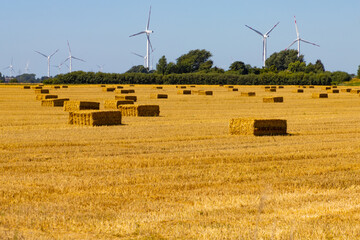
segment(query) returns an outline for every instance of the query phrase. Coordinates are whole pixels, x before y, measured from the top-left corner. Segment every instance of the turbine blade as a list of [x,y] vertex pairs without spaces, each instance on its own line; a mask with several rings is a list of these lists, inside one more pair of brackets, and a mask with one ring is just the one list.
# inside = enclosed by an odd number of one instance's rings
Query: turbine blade
[[297,39],[293,41],[285,50],[289,49],[290,47],[298,41],[300,40],[298,39]]
[[294,15],[295,24],[297,36],[299,38],[300,35],[299,34],[298,26],[297,23],[296,18]]
[[151,5],[150,8],[149,13],[147,26],[146,30],[150,29],[149,28],[150,23],[151,9]]
[[58,48],[54,53],[50,55],[50,58],[54,55],[60,50]]
[[265,35],[269,35],[272,31],[280,22],[279,22],[273,26]]
[[34,50],[35,52],[47,58],[47,57],[49,57],[44,54],[38,51]]
[[145,31],[141,31],[141,32],[128,36],[131,37],[142,34],[147,33]]
[[133,52],[130,52],[133,54],[142,58],[143,58],[145,57],[141,55]]
[[63,64],[71,58],[69,57],[65,59],[61,64],[62,65]]
[[71,50],[70,45],[68,40],[67,39],[67,43],[70,55],[71,55]]
[[315,46],[319,47],[321,46],[314,43],[301,39],[299,40],[301,41]]
[[260,32],[258,30],[254,29],[251,27],[247,25],[245,25],[245,26],[254,31],[263,37],[264,35]]
[[153,48],[150,40],[149,35],[147,35],[147,39],[149,42],[150,47],[153,52]]
[[85,60],[72,56],[72,58],[77,60],[85,62]]
[[8,69],[11,67],[9,66],[4,68],[3,69],[3,70]]

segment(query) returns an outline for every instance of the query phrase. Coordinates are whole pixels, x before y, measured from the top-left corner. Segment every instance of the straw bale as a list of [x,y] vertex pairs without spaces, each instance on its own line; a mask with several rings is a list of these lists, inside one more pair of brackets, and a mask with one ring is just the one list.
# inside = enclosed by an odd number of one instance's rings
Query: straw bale
[[36,100],[53,99],[59,98],[58,97],[58,95],[43,94],[40,94],[36,96]]
[[341,92],[351,92],[351,88],[347,88],[345,89],[341,89]]
[[328,98],[328,94],[326,93],[312,93],[312,98]]
[[293,93],[302,93],[305,91],[302,89],[297,89],[293,90]]
[[155,94],[150,94],[150,99],[167,99],[168,97],[168,95],[166,94],[159,94],[153,93]]
[[137,96],[129,95],[116,95],[115,98],[115,100],[130,100],[134,102],[138,101],[137,100]]
[[104,104],[104,108],[109,109],[119,109],[117,108],[121,105],[131,104],[134,104],[134,101],[128,100],[105,100]]
[[115,93],[122,94],[127,94],[130,92],[126,89],[118,89],[120,90],[115,90]]
[[133,89],[128,89],[128,93],[135,93],[135,90]]
[[64,98],[60,99],[56,98],[58,99],[46,99],[42,100],[41,105],[41,106],[54,107],[63,107],[65,103],[69,101],[69,98]]
[[335,85],[333,85],[332,88],[337,88],[337,86]]
[[257,136],[276,135],[287,135],[287,121],[279,119],[266,119],[244,118],[237,118],[235,119],[231,119],[229,123],[229,130],[230,134],[235,135],[253,135]]
[[195,85],[191,85],[190,88],[195,88],[196,86]]
[[352,93],[359,94],[360,93],[360,89],[353,89],[349,92]]
[[184,89],[188,88],[185,86],[176,86],[176,88]]
[[42,89],[44,87],[40,86],[33,86],[30,88],[35,89]]
[[68,86],[67,85],[63,85],[62,88],[68,88]]
[[238,88],[229,88],[228,91],[238,91]]
[[326,91],[329,93],[339,93],[340,92],[339,89],[331,89]]
[[332,88],[329,86],[325,86],[327,87],[323,87],[322,90],[330,90]]
[[57,85],[56,86],[52,86],[52,88],[56,89],[60,89],[61,87]]
[[152,88],[156,89],[163,89],[163,87],[161,86],[156,86]]
[[133,84],[128,85],[131,87],[135,87],[135,85]]
[[22,87],[24,88],[22,89],[30,89],[31,87],[27,85]]
[[205,95],[209,96],[213,95],[213,91],[210,91],[201,90],[197,91],[198,95]]
[[310,85],[309,88],[314,88],[314,86],[312,85]]
[[69,112],[69,118],[68,123],[70,124],[77,125],[98,126],[120,125],[121,125],[122,116],[121,111],[115,110],[112,111],[110,110],[99,111],[95,110],[87,110],[85,111],[81,111]]
[[270,86],[266,86],[263,88],[267,89],[270,89]]
[[105,87],[101,89],[105,92],[114,92],[115,91],[115,87]]
[[35,89],[35,94],[49,94],[49,89]]
[[123,89],[123,86],[116,86],[117,89]]
[[105,87],[107,86],[105,85],[100,85],[100,87],[104,88]]
[[233,88],[235,87],[231,85],[227,85],[229,86],[226,86],[226,88]]
[[245,96],[248,97],[252,96],[256,96],[256,93],[254,92],[241,92],[241,96]]
[[100,108],[100,104],[99,102],[81,101],[67,101],[64,105],[64,111],[68,111],[69,112],[73,111],[86,110],[99,110]]
[[274,88],[266,88],[265,91],[268,92],[276,92],[276,89]]
[[284,88],[284,86],[278,86],[279,90],[281,88]]
[[270,86],[270,89],[276,89],[278,87],[274,86]]
[[177,94],[187,95],[191,95],[192,93],[192,91],[190,90],[178,90]]
[[283,97],[264,97],[263,100],[264,103],[278,103],[283,102]]
[[159,116],[160,112],[159,105],[120,105],[119,108],[121,110],[122,114],[122,116]]

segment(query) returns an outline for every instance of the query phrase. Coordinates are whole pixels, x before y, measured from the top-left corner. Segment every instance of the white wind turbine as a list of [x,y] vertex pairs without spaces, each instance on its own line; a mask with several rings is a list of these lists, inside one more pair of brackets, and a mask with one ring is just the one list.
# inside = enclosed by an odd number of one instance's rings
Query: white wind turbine
[[60,65],[52,65],[52,66],[57,68],[58,70],[59,75],[61,72],[61,70],[63,63],[58,64]]
[[29,61],[28,60],[24,69],[26,74],[27,73],[28,74],[30,70],[29,65]]
[[300,43],[301,41],[315,46],[320,47],[320,46],[314,43],[301,39],[300,36],[297,24],[296,17],[294,16],[296,31],[297,35],[297,39],[292,42],[285,50],[286,50],[291,47],[291,46],[297,42],[298,42],[298,58],[300,55]]
[[146,67],[147,60],[147,56],[143,56],[139,54],[132,52],[131,53],[143,59],[144,61],[144,67]]
[[128,36],[131,37],[142,34],[146,34],[147,39],[146,62],[145,67],[149,69],[150,67],[150,48],[153,49],[152,46],[150,39],[150,34],[154,32],[155,31],[149,30],[150,21],[151,11],[151,5],[150,8],[149,12],[148,21],[145,30],[135,34]]
[[264,34],[257,30],[247,25],[244,25],[247,27],[263,37],[263,67],[265,67],[265,63],[267,58],[267,39],[269,36],[269,35],[272,31],[279,23],[279,21],[277,24],[272,27],[269,31]]
[[85,62],[85,61],[81,59],[74,56],[72,56],[70,45],[68,40],[67,42],[69,51],[69,57],[62,63],[64,63],[68,60],[70,61],[69,66],[69,71],[71,74],[72,70],[72,59],[74,59]]
[[48,55],[48,56],[38,51],[34,50],[35,52],[45,57],[46,59],[47,57],[48,69],[48,76],[50,79],[50,60],[54,54],[55,55],[59,50],[58,48],[55,52],[50,55]]
[[99,72],[103,72],[104,64],[100,65],[97,65],[98,69],[99,67]]
[[10,77],[12,74],[15,74],[15,71],[13,65],[13,59],[11,59],[11,62],[9,66],[5,68],[2,69],[6,70],[4,69],[9,69],[10,73]]

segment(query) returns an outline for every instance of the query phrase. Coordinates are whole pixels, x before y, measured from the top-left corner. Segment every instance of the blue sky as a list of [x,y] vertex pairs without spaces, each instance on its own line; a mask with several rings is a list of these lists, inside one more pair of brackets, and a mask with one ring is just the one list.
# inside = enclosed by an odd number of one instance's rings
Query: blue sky
[[[0,24],[0,72],[8,76],[10,71],[2,69],[9,66],[12,58],[16,73],[23,72],[27,62],[29,62],[30,71],[39,77],[47,75],[47,60],[33,51],[35,50],[48,54],[60,49],[51,61],[51,65],[58,65],[68,57],[67,40],[69,40],[73,55],[87,62],[73,61],[73,70],[98,71],[97,65],[104,65],[103,72],[123,73],[134,65],[142,65],[144,60],[130,53],[135,52],[142,55],[146,55],[146,38],[143,34],[129,39],[129,35],[144,30],[147,20],[150,4],[153,8],[150,27],[154,32],[150,37],[155,50],[153,54],[153,67],[163,54],[170,61],[175,61],[177,57],[194,49],[206,49],[213,54],[214,65],[226,69],[235,61],[242,61],[253,66],[261,66],[262,38],[243,25],[247,24],[262,32],[266,32],[279,21],[278,27],[273,30],[268,41],[268,55],[285,49],[296,37],[293,15],[296,15],[300,33],[303,39],[320,44],[320,48],[305,44],[301,44],[301,52],[305,57],[306,62],[314,62],[320,58],[326,69],[332,71],[340,70],[355,74],[360,63],[360,47],[358,43],[360,38],[360,0],[337,1],[333,0],[304,0],[300,1],[286,0],[255,0],[251,1],[239,0],[183,0],[179,1],[165,0],[46,0],[3,0],[1,5]],[[59,72],[56,67],[51,67],[51,75],[55,75]],[[69,70],[64,66],[61,73],[65,73]]]

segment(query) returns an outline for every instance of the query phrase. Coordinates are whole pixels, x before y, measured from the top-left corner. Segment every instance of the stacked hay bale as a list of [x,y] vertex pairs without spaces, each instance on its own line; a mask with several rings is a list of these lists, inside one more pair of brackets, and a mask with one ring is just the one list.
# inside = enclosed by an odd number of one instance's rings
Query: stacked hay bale
[[65,103],[69,101],[69,98],[64,98],[60,99],[56,98],[58,99],[46,99],[42,100],[41,105],[41,106],[52,107],[63,107]]
[[276,92],[276,88],[272,88],[268,87],[270,88],[265,88],[265,92]]
[[351,92],[352,89],[351,88],[347,88],[345,89],[341,89],[341,92]]
[[35,94],[49,94],[49,89],[35,89]]
[[42,89],[44,87],[40,86],[34,86],[30,88],[34,89]]
[[279,90],[280,89],[284,88],[284,86],[278,86]]
[[190,90],[179,90],[178,89],[177,94],[187,95],[191,95],[192,93],[192,91]]
[[323,90],[330,90],[332,88],[330,86],[326,86],[321,89]]
[[99,110],[100,108],[100,104],[99,102],[81,101],[66,101],[64,105],[64,111],[73,112],[71,111],[86,110]]
[[253,135],[257,136],[276,135],[283,135],[287,134],[287,121],[279,119],[266,119],[244,118],[237,118],[235,119],[231,119],[229,125],[229,130],[230,134],[235,135]]
[[40,94],[36,96],[36,100],[40,100],[51,99],[57,99],[58,97],[58,95],[43,94]]
[[61,87],[57,85],[56,86],[52,86],[52,88],[56,89],[60,89]]
[[297,89],[293,90],[293,93],[304,93],[304,90],[302,89]]
[[168,97],[168,95],[166,94],[161,94],[153,93],[155,94],[150,94],[150,99],[167,99]]
[[283,102],[283,97],[264,97],[263,100],[264,103],[279,103]]
[[121,121],[122,115],[120,111],[101,111],[91,110],[87,110],[85,111],[81,111],[69,112],[69,117],[68,124],[79,125],[98,126],[117,125],[121,125]]
[[105,87],[101,89],[105,92],[114,92],[115,91],[115,87]]
[[68,86],[67,85],[63,85],[62,88],[68,88]]
[[123,89],[123,86],[118,86],[115,88],[119,89]]
[[340,92],[339,89],[331,89],[326,91],[329,93],[339,93]]
[[309,88],[314,88],[314,86],[312,85],[310,85]]
[[24,88],[22,89],[30,89],[31,87],[27,85],[22,87]]
[[159,105],[122,105],[118,107],[121,110],[122,114],[122,116],[159,116],[160,112]]
[[210,91],[201,90],[197,91],[198,95],[203,95],[212,96],[213,95],[213,91]]
[[226,88],[230,88],[228,89],[233,88],[235,87],[231,85],[230,85],[226,86]]
[[137,100],[137,96],[127,95],[116,95],[115,98],[115,100],[130,100],[134,102],[138,101]]
[[232,91],[232,92],[236,91],[237,93],[238,89],[239,88],[228,88],[228,91]]
[[360,89],[353,89],[349,92],[355,94],[359,94],[360,93]]
[[312,98],[328,98],[328,94],[326,93],[312,93]]
[[134,104],[134,101],[128,100],[105,100],[104,104],[104,108],[107,109],[118,109],[120,105],[133,104]]
[[254,96],[256,96],[256,93],[254,92],[241,92],[241,96],[249,97]]
[[156,86],[152,88],[156,89],[163,89],[163,87],[161,86]]
[[105,88],[106,86],[107,85],[102,85],[104,84],[100,85],[100,87]]

